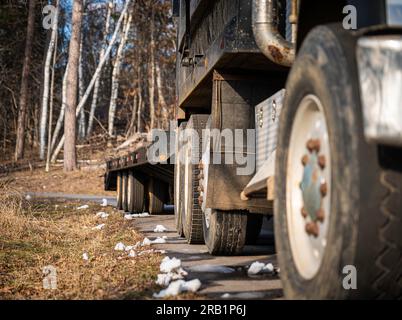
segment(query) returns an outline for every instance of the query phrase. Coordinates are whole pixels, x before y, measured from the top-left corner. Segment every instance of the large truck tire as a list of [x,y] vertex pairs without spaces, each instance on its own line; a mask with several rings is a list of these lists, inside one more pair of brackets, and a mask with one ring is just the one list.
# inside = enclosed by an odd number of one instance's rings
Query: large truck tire
[[127,189],[128,205],[128,211],[132,213],[142,213],[145,208],[145,192],[144,183],[142,179],[131,171],[128,174],[128,185]]
[[339,25],[316,27],[307,37],[292,68],[287,83],[285,101],[280,120],[275,179],[275,240],[285,297],[293,299],[344,299],[367,298],[402,298],[402,261],[401,257],[402,237],[402,203],[401,198],[402,176],[400,171],[385,169],[380,165],[379,146],[369,144],[364,140],[362,112],[355,52],[356,39]]
[[[206,130],[204,138],[205,140],[203,153],[199,168],[203,178],[200,182],[202,193],[202,198],[201,209],[203,213],[202,218],[204,240],[210,254],[215,255],[225,255],[223,256],[239,255],[242,251],[246,242],[248,211],[224,211],[206,207],[206,202],[208,194],[208,176],[210,161],[211,141],[211,137],[208,133],[211,128],[211,117],[209,117],[206,126]],[[254,238],[255,233],[252,237],[250,231],[250,238]]]
[[117,174],[117,180],[116,197],[116,201],[117,205],[116,206],[118,210],[122,210],[123,209],[122,200],[122,189],[123,183],[122,185],[123,180],[122,178],[122,174],[123,173],[119,172]]
[[184,233],[188,243],[193,244],[204,243],[203,227],[202,220],[202,212],[200,204],[200,198],[199,186],[200,176],[199,163],[202,151],[202,130],[205,129],[209,116],[207,115],[192,115],[190,118],[186,127],[186,142],[183,149],[185,162],[184,167],[184,204],[182,220]]
[[223,211],[207,209],[207,211],[203,220],[204,236],[205,242],[210,254],[215,255],[229,256],[241,254],[242,251],[246,242],[247,216],[247,211]]
[[125,171],[122,174],[122,189],[121,187],[122,193],[122,209],[124,212],[128,212],[128,173],[129,172]]
[[149,197],[148,199],[149,209],[149,213],[152,214],[162,214],[163,212],[164,204],[166,201],[168,188],[166,184],[163,182],[155,178],[151,178],[149,181],[148,192]]
[[183,199],[183,195],[184,189],[183,191],[184,179],[184,165],[182,159],[182,148],[180,136],[187,124],[187,122],[182,122],[179,126],[176,138],[176,142],[175,144],[176,148],[175,153],[176,155],[174,173],[174,200],[175,220],[175,224],[177,232],[180,237],[184,237],[184,233],[182,221]]

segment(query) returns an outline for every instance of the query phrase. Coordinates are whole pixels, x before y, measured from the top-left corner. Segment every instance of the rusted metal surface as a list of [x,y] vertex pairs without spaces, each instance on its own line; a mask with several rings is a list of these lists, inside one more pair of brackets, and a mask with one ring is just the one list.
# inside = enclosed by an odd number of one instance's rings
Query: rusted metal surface
[[[278,15],[277,0],[253,0],[252,25],[255,40],[262,53],[273,62],[283,66],[289,67],[293,64],[295,57],[295,47],[293,43],[288,41],[283,38],[278,29]],[[293,13],[293,19],[295,14],[297,13]]]

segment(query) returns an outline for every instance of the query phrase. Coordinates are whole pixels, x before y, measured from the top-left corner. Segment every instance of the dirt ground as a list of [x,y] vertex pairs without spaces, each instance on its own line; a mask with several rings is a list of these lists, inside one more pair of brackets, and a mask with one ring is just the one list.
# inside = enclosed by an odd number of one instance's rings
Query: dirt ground
[[64,173],[62,167],[54,168],[48,173],[42,168],[31,171],[27,171],[11,173],[6,177],[0,179],[0,181],[5,180],[9,181],[9,187],[13,188],[19,192],[59,192],[73,194],[82,194],[97,195],[114,196],[114,192],[109,192],[104,190],[104,169],[82,169],[78,171],[70,173]]

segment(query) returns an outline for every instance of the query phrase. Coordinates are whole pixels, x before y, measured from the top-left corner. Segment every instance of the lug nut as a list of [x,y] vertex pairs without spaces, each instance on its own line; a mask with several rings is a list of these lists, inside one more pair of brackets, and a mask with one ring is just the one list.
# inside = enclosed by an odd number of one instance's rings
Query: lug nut
[[301,210],[301,213],[304,218],[307,218],[308,214],[307,210],[303,207]]
[[203,192],[204,190],[204,189],[203,185],[199,185],[197,189],[199,193],[200,192]]
[[327,194],[328,190],[327,183],[325,182],[321,184],[320,189],[320,190],[322,197],[325,197]]
[[326,160],[325,156],[322,155],[318,157],[318,163],[321,169],[324,169],[326,166]]
[[204,174],[201,172],[198,176],[198,180],[202,180],[204,178]]
[[325,213],[323,209],[319,209],[317,212],[317,221],[321,222],[322,223],[324,222],[325,218]]
[[311,235],[317,238],[319,234],[319,229],[318,224],[314,222],[311,222],[306,224],[305,230],[309,236],[310,235]]
[[309,151],[312,152],[314,151],[318,153],[320,150],[320,140],[316,139],[310,139],[307,143],[307,145],[306,146]]
[[309,159],[308,155],[304,155],[302,158],[302,162],[303,166],[306,166],[309,160]]

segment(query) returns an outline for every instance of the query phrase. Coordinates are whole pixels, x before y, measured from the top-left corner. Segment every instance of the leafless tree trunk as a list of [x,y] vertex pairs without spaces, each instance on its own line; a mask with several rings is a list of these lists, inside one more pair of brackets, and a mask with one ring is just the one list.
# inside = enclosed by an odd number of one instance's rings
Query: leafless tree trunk
[[36,0],[29,0],[29,10],[28,19],[27,34],[25,50],[25,55],[22,74],[19,105],[18,120],[17,135],[15,155],[15,161],[23,158],[24,153],[25,131],[25,125],[27,109],[28,88],[28,84],[30,69],[34,31],[35,10]]
[[131,136],[135,131],[135,127],[137,111],[138,101],[138,94],[139,93],[135,92],[133,98],[133,103],[131,115],[129,127],[126,133],[126,136]]
[[122,61],[124,48],[126,43],[131,24],[132,15],[126,13],[126,15],[120,41],[116,55],[115,61],[112,74],[112,86],[110,103],[109,108],[108,130],[109,136],[113,136],[114,126],[114,121],[116,109],[116,105],[118,94],[120,76],[121,64]]
[[41,111],[40,128],[40,142],[39,146],[40,150],[39,154],[42,161],[45,157],[46,139],[46,128],[48,111],[49,99],[49,90],[50,70],[50,66],[52,58],[58,31],[58,8],[59,4],[57,0],[56,5],[56,14],[52,28],[50,40],[46,56],[44,70],[43,91],[43,95]]
[[[53,55],[52,72],[51,78],[50,97],[49,111],[48,132],[47,154],[46,161],[46,172],[49,172],[50,168],[50,158],[51,154],[52,128],[53,115],[54,93],[55,71],[55,67],[57,60],[57,52],[58,32],[56,32],[55,42],[55,46]],[[56,27],[57,29],[57,25],[56,23]],[[57,4],[58,6],[58,1]]]
[[[79,62],[78,74],[79,82],[78,89],[79,87],[79,100],[81,100],[84,94],[85,90],[84,84],[83,63],[83,56],[82,58],[83,52],[83,31],[81,27],[80,53]],[[78,126],[78,136],[81,140],[85,137],[86,131],[86,125],[85,108],[82,108],[79,115]],[[85,12],[85,8],[86,0],[83,0],[83,9]]]
[[[99,73],[99,74],[96,78],[95,82],[93,95],[92,100],[88,122],[87,132],[86,135],[88,136],[91,134],[93,126],[93,122],[97,105],[98,95],[100,85],[101,73]],[[112,9],[113,7],[111,3],[108,3],[108,7],[106,19],[105,28],[103,36],[103,39],[104,43],[100,52],[99,60],[100,59],[101,61],[104,57],[105,53],[105,49],[107,45],[107,37],[109,33],[110,24],[110,20]]]
[[[77,117],[81,109],[87,100],[92,89],[94,85],[96,79],[99,75],[105,63],[108,58],[113,45],[116,40],[118,32],[120,29],[124,14],[126,13],[130,4],[131,0],[126,0],[125,5],[121,13],[121,15],[116,25],[116,28],[103,58],[99,63],[93,76],[87,88],[83,97],[79,103],[76,112]],[[56,161],[59,152],[60,152],[65,140],[65,136],[63,135],[59,143],[53,153],[51,160],[52,162]]]
[[63,78],[62,89],[62,102],[60,111],[59,115],[53,134],[51,144],[51,150],[52,152],[54,148],[61,129],[64,122],[64,118],[66,102],[66,95],[67,79],[68,69],[68,65],[67,63]]
[[137,112],[137,132],[141,132],[141,116],[143,100],[142,99],[142,77],[141,66],[138,62],[137,72],[138,76],[138,94],[139,98]]
[[167,104],[165,100],[163,92],[162,83],[161,71],[158,63],[155,67],[156,69],[156,78],[158,97],[158,105],[161,111],[161,115],[162,119],[161,120],[163,129],[168,129],[168,115]]
[[148,68],[148,85],[149,95],[150,115],[151,119],[150,122],[150,129],[153,130],[155,123],[155,91],[155,49],[154,30],[154,26],[155,10],[153,5],[152,7],[152,11],[150,25],[150,62]]
[[64,169],[67,173],[76,169],[76,114],[77,94],[78,74],[78,70],[80,51],[81,26],[82,24],[83,5],[82,0],[75,0],[73,3],[72,30],[69,48],[69,55],[66,97],[66,106],[64,126],[65,137],[64,148]]
[[[78,74],[79,80],[79,86],[78,84],[79,90],[79,100],[81,100],[83,96],[85,88],[84,87],[83,68],[82,61],[83,41],[83,34],[81,33],[80,53],[79,62]],[[79,115],[78,128],[78,135],[80,139],[84,139],[86,132],[85,110],[86,109],[82,108]]]

